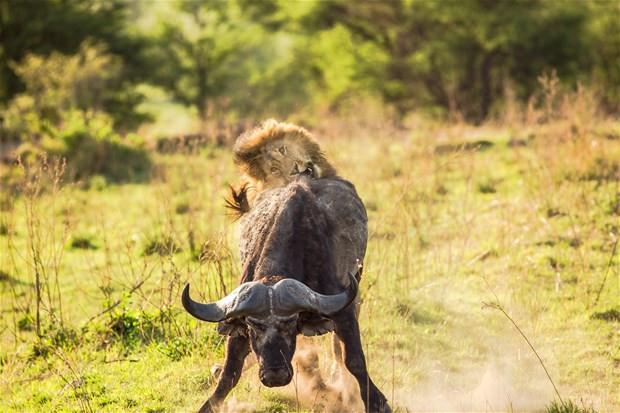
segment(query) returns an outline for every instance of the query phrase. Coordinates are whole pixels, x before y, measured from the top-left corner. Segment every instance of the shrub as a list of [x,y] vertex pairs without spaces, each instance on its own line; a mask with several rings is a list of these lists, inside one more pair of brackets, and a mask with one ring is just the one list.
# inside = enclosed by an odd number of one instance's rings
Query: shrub
[[138,343],[141,336],[142,324],[150,322],[150,317],[137,311],[126,308],[124,308],[119,311],[114,312],[109,326],[113,334],[118,338],[126,345],[131,347]]
[[[11,66],[26,86],[24,93],[15,96],[0,116],[0,141],[20,146],[11,152],[25,163],[37,162],[44,152],[67,159],[67,169],[65,177],[71,181],[82,180],[86,185],[90,176],[102,175],[110,182],[143,181],[148,177],[151,163],[141,138],[136,135],[120,136],[114,128],[134,128],[147,119],[134,110],[141,99],[132,89],[123,86],[122,63],[100,45],[85,41],[76,54],[69,56],[54,52],[48,56],[26,55],[22,61]],[[15,177],[3,176],[4,183],[15,181]]]
[[148,311],[127,306],[123,306],[110,313],[110,320],[100,333],[104,343],[119,343],[128,351],[135,350],[141,345],[157,342],[159,350],[173,359],[180,358],[189,354],[188,345],[182,338],[175,342],[175,338],[171,338],[170,324],[174,318],[174,313],[170,310]]
[[183,251],[178,245],[173,237],[169,235],[163,235],[160,237],[153,237],[147,240],[143,248],[143,254],[148,256],[157,254],[161,256],[165,256],[172,255],[176,253]]
[[41,338],[33,343],[31,351],[31,359],[38,358],[46,358],[57,349],[74,350],[80,342],[80,336],[77,330],[68,327],[48,326]]
[[70,249],[79,249],[92,250],[97,249],[97,245],[93,242],[90,236],[72,236],[70,243]]
[[144,147],[144,143],[138,135],[129,135],[123,138],[114,131],[111,120],[105,114],[84,112],[79,110],[73,110],[62,114],[63,121],[58,128],[49,127],[48,132],[42,141],[42,149],[50,153],[67,159],[67,170],[64,176],[71,181],[83,180],[87,182],[88,178],[99,175],[105,177],[108,182],[146,181],[149,177],[151,165],[150,157]]
[[33,331],[34,329],[34,321],[33,317],[29,314],[27,314],[23,316],[23,317],[19,319],[17,324],[20,331]]
[[128,129],[136,127],[149,118],[135,109],[143,101],[143,96],[125,80],[126,74],[123,69],[123,63],[118,57],[108,52],[104,45],[85,40],[75,55],[65,55],[54,51],[47,56],[28,54],[19,62],[10,65],[25,85],[25,93],[16,96],[9,106],[6,116],[6,128],[14,133],[21,134],[28,139],[28,133],[38,129],[37,120],[45,120],[57,124],[65,110],[76,109],[86,110],[91,109],[102,110],[110,114],[115,126]]
[[183,357],[191,355],[196,346],[194,342],[190,338],[186,337],[173,337],[172,339],[161,342],[157,346],[158,351],[159,351],[173,361],[180,361]]
[[566,401],[568,402],[561,403],[555,400],[547,406],[546,405],[545,413],[597,413],[592,407],[583,406],[579,406],[571,400]]

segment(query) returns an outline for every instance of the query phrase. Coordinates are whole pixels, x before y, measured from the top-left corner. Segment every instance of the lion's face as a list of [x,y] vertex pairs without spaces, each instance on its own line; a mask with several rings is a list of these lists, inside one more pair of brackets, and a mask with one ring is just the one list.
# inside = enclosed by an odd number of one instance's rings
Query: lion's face
[[320,177],[320,171],[317,166],[313,163],[311,155],[305,149],[295,137],[288,136],[268,143],[262,148],[261,153],[262,160],[260,164],[265,176],[264,188],[271,188],[285,185],[292,181],[294,177],[300,174],[306,174],[315,177]]
[[235,161],[244,175],[244,183],[237,188],[232,190],[228,203],[230,207],[241,214],[247,212],[251,207],[256,196],[265,190],[288,185],[299,175],[306,175],[316,179],[336,176],[336,171],[325,157],[320,148],[308,131],[301,127],[292,124],[279,122],[269,118],[258,127],[243,134],[237,138],[234,149]]

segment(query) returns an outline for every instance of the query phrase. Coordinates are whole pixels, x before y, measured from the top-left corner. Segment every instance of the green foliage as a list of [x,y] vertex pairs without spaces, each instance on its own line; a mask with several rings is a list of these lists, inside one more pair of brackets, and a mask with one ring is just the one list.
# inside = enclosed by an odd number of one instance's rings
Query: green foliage
[[[128,23],[131,11],[129,3],[117,0],[108,1],[92,0],[78,1],[51,0],[39,2],[6,0],[0,0],[0,99],[0,103],[6,103],[17,94],[24,91],[25,84],[15,71],[15,62],[21,62],[29,55],[48,56],[56,52],[67,55],[78,54],[85,40],[91,39],[97,44],[103,44],[108,52],[122,63],[122,73],[113,89],[121,94],[125,93],[128,85],[134,84],[139,78],[143,78],[147,66],[141,52],[146,43],[144,39],[135,35]],[[111,96],[109,104],[114,103]],[[125,103],[131,100],[123,99]]]
[[15,96],[8,106],[3,127],[11,134],[18,136],[22,141],[32,139],[42,132],[41,122],[47,121],[55,125],[61,120],[62,113],[72,109],[99,111],[104,111],[110,115],[116,126],[124,128],[134,128],[149,118],[145,115],[137,112],[135,108],[141,101],[141,96],[124,78],[123,64],[120,58],[109,53],[103,44],[84,41],[75,55],[65,55],[54,51],[48,56],[26,54],[19,64],[12,62],[10,66],[24,84],[24,92]]
[[122,308],[121,310],[113,313],[109,325],[110,329],[115,337],[119,338],[126,346],[135,346],[142,336],[141,332],[145,326],[150,326],[151,317],[146,314],[139,311],[126,308]]
[[257,26],[244,26],[236,2],[209,1],[204,3],[194,2],[177,2],[174,10],[175,22],[166,18],[159,35],[157,51],[162,63],[155,68],[154,77],[172,92],[177,100],[196,108],[201,118],[206,118],[210,105],[218,98],[223,98],[230,89],[236,76],[236,64],[238,59],[248,48]]
[[591,49],[589,54],[592,60],[592,77],[590,81],[600,95],[607,110],[611,113],[620,111],[620,67],[618,63],[620,59],[620,2],[593,2],[589,4],[592,10],[591,18],[588,22],[589,45]]
[[108,324],[103,330],[106,337],[106,343],[116,342],[120,343],[125,350],[136,350],[140,345],[150,343],[156,341],[164,340],[169,336],[166,332],[166,326],[172,316],[171,312],[162,310],[155,312],[150,312],[134,308],[129,306],[127,296],[123,301],[127,304],[112,312]]
[[196,347],[196,343],[187,337],[174,337],[170,339],[163,342],[158,343],[157,347],[160,352],[168,357],[171,361],[179,361],[184,357],[188,356],[192,354]]
[[[66,105],[55,105],[60,100],[80,109],[108,111],[117,127],[131,130],[147,119],[135,109],[145,98],[135,87],[139,82],[159,85],[170,93],[170,98],[193,109],[202,121],[218,122],[269,116],[282,117],[323,108],[336,109],[360,98],[381,98],[402,116],[421,108],[433,114],[456,113],[471,121],[480,121],[502,110],[506,93],[524,103],[539,90],[539,75],[555,71],[565,87],[574,88],[579,82],[597,90],[606,111],[617,110],[620,104],[620,47],[620,4],[616,2],[573,2],[563,3],[534,0],[515,2],[488,0],[449,1],[401,0],[386,2],[353,2],[342,0],[307,2],[227,0],[152,2],[142,0],[134,2],[89,0],[84,2],[48,1],[31,8],[28,2],[0,1],[0,51],[0,102],[18,107],[33,105],[43,112],[61,111]],[[32,92],[32,78],[42,85],[56,83],[59,93]],[[19,33],[19,28],[28,25],[28,33]],[[23,91],[35,103],[25,101]],[[26,116],[20,121],[31,122]]]
[[[538,88],[538,76],[546,71],[557,70],[559,77],[569,85],[574,85],[579,80],[587,79],[592,67],[593,55],[610,60],[619,58],[609,48],[599,53],[598,42],[591,40],[587,24],[594,15],[603,16],[606,10],[617,9],[617,6],[592,6],[581,2],[559,3],[538,1],[512,2],[474,0],[463,2],[429,2],[424,0],[354,3],[338,0],[317,2],[313,11],[304,18],[311,31],[323,30],[341,26],[350,31],[358,45],[372,44],[382,52],[374,59],[357,62],[368,67],[366,73],[375,80],[374,84],[387,102],[394,104],[401,116],[418,107],[436,107],[446,111],[457,111],[467,119],[480,121],[488,116],[494,104],[503,98],[505,88],[509,83],[516,87],[518,97],[526,101]],[[618,36],[620,30],[604,19],[599,23]],[[600,76],[608,78],[615,69],[610,69]]]
[[17,325],[18,329],[22,331],[33,331],[34,329],[34,320],[31,314],[26,314],[18,320]]
[[162,235],[160,236],[154,236],[147,239],[143,247],[143,254],[147,256],[158,254],[158,255],[163,256],[173,255],[174,254],[181,251],[181,249],[173,237],[169,235]]
[[97,249],[97,247],[93,242],[90,236],[72,236],[71,240],[69,245],[71,249],[83,249],[87,250],[92,249]]
[[195,109],[201,119],[255,117],[271,113],[289,114],[309,99],[307,88],[312,79],[306,56],[298,52],[296,38],[285,31],[269,32],[264,28],[273,29],[274,25],[281,26],[283,17],[275,3],[264,2],[259,5],[241,1],[220,1],[190,2],[178,1],[159,15],[160,27],[155,31],[156,45],[151,51],[153,60],[157,62],[151,75],[153,81],[170,91],[175,99]]
[[61,126],[48,128],[47,133],[42,140],[42,148],[50,154],[60,156],[67,159],[67,170],[65,176],[71,181],[83,180],[95,175],[104,175],[109,182],[143,181],[148,180],[151,166],[150,158],[144,147],[142,140],[136,135],[129,135],[123,138],[114,131],[111,120],[103,115],[74,110],[62,114]]
[[47,358],[56,351],[61,350],[72,350],[77,346],[80,340],[79,332],[74,329],[58,326],[48,326],[48,327],[40,338],[32,344],[31,355],[32,358]]
[[105,176],[110,182],[139,181],[149,178],[150,160],[144,149],[144,144],[140,138],[132,134],[122,137],[115,131],[115,127],[136,125],[146,119],[129,108],[138,102],[130,90],[117,92],[120,83],[124,83],[120,59],[107,53],[102,45],[84,41],[75,55],[64,55],[54,51],[48,56],[29,54],[18,64],[10,65],[23,82],[26,91],[15,96],[8,106],[0,130],[0,135],[4,140],[22,142],[16,153],[27,161],[34,161],[43,151],[68,160],[65,177],[71,181],[84,180],[94,175]]
[[555,400],[545,408],[545,413],[596,413],[596,410],[592,407],[587,407],[583,405],[581,407],[571,400],[562,403]]
[[101,191],[105,189],[108,185],[108,182],[105,176],[101,175],[93,175],[88,181],[88,188],[92,190]]
[[[35,164],[46,154],[66,160],[66,167],[63,178],[71,182],[83,181],[84,186],[104,187],[109,182],[117,183],[131,181],[138,182],[148,180],[150,176],[151,163],[150,156],[146,150],[144,140],[134,133],[122,137],[114,129],[112,119],[103,112],[94,112],[75,109],[54,112],[58,118],[54,121],[50,120],[29,105],[21,119],[17,112],[8,113],[9,125],[22,142],[14,154],[19,156],[24,164]],[[24,97],[24,101],[31,101],[29,97]],[[91,182],[90,177],[98,177]],[[12,178],[10,173],[6,179]]]

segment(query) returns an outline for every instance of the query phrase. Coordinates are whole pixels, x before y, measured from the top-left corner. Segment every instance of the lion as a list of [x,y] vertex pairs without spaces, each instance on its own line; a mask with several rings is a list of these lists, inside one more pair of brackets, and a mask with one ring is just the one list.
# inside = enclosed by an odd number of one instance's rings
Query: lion
[[330,163],[314,138],[305,128],[292,124],[269,119],[265,121],[255,128],[240,135],[237,139],[233,149],[235,162],[243,175],[241,182],[236,186],[231,186],[230,196],[226,200],[226,206],[234,211],[234,215],[240,217],[251,209],[253,202],[259,194],[266,190],[287,185],[297,176],[305,175],[315,179],[334,177],[338,176],[336,170]]

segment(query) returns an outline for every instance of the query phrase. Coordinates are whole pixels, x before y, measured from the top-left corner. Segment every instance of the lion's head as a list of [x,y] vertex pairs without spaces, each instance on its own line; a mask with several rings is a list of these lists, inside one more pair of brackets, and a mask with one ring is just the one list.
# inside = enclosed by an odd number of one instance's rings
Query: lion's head
[[[237,190],[233,189],[232,198],[233,202],[228,201],[230,207],[241,213],[245,212],[251,205],[251,200],[259,193],[267,189],[286,185],[298,175],[303,174],[316,178],[331,177],[337,175],[334,167],[329,163],[318,144],[307,130],[294,124],[279,122],[273,119],[269,119],[256,128],[249,131],[238,137],[233,149],[235,162],[239,167],[244,176],[244,182]],[[234,206],[244,202],[246,206],[240,209]]]

